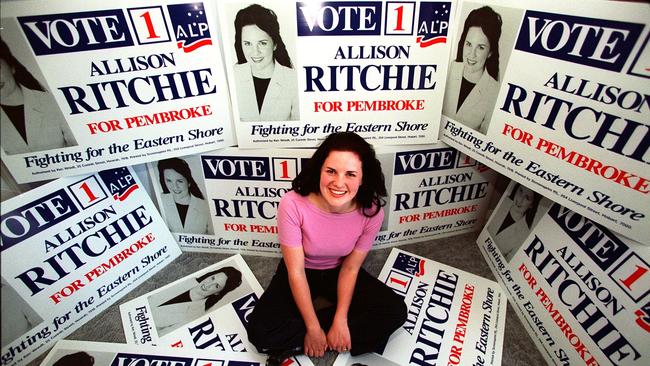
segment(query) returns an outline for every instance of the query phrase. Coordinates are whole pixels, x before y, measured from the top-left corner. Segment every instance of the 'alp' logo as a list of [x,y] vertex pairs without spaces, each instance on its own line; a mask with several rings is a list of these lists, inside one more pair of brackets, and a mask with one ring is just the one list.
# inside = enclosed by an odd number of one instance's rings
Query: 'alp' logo
[[399,253],[393,265],[393,268],[409,274],[416,277],[422,277],[425,273],[425,267],[424,269],[425,261],[421,259],[402,253]]
[[247,180],[251,180],[270,181],[269,158],[234,156],[209,156],[205,155],[201,157],[205,179],[224,179]]
[[98,173],[100,177],[106,186],[109,187],[110,192],[115,200],[123,201],[133,192],[139,188],[135,181],[134,177],[132,176],[127,168],[123,167],[122,168],[110,169],[102,171]]
[[297,24],[298,36],[328,36],[355,35],[359,36],[366,35],[380,35],[381,31],[380,20],[381,22],[382,2],[351,2],[333,1],[335,2],[311,3],[296,3],[296,9],[298,16]]
[[422,2],[420,5],[418,25],[416,42],[420,44],[421,49],[435,44],[447,42],[447,35],[449,24],[451,9],[451,2]]
[[26,37],[36,55],[47,55],[131,46],[133,42],[125,16],[121,10],[103,10],[99,11],[59,14],[18,17],[19,22]]
[[394,174],[397,175],[426,172],[449,169],[453,168],[456,161],[457,150],[450,148],[445,148],[441,149],[436,149],[416,151],[411,151],[396,153],[395,160]]
[[519,50],[566,61],[617,72],[621,71],[639,37],[644,25],[632,23],[605,20],[531,11],[527,11],[522,24],[515,48]]
[[183,50],[186,53],[192,52],[200,47],[207,45],[211,45],[212,41],[204,8],[202,3],[195,3],[193,4],[181,4],[169,5],[168,10],[176,39],[178,48]]

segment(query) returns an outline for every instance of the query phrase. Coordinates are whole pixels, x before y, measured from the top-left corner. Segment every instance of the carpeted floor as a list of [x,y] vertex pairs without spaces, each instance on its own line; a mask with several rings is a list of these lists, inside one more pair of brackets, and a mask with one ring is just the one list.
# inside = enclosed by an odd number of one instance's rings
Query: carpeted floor
[[[119,304],[154,290],[163,285],[194,272],[229,256],[225,254],[211,254],[186,252],[160,272],[105,311],[99,314],[67,338],[69,339],[124,343],[125,339],[122,329],[119,311]],[[436,240],[400,246],[400,249],[494,280],[493,276],[475,244],[476,232]],[[502,362],[503,365],[513,366],[524,365],[529,366],[546,364],[544,359],[523,327],[509,304],[508,306]],[[244,258],[261,285],[266,288],[280,259],[255,256],[244,256]],[[364,264],[367,271],[373,275],[378,275],[391,249],[372,250]],[[328,352],[324,357],[311,359],[316,366],[325,366],[332,365],[336,357],[336,352]],[[30,366],[40,364],[44,356],[30,363]]]

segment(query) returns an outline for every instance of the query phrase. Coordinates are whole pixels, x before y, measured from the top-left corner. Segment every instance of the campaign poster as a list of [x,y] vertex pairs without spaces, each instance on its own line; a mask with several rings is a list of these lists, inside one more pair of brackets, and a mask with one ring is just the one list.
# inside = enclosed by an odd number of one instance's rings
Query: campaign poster
[[349,353],[339,354],[335,366],[366,365],[380,365],[384,366],[405,365],[500,365],[505,327],[506,304],[507,300],[500,286],[495,282],[461,270],[397,249],[392,250],[379,276],[379,280],[385,283],[403,298],[408,307],[407,321],[391,336],[383,349],[376,351],[377,356],[369,356],[351,357]]
[[265,357],[254,353],[215,352],[211,350],[205,350],[159,347],[97,342],[63,340],[58,342],[41,364],[41,366],[58,366],[59,364],[81,366],[93,365],[98,366],[164,365],[175,366],[265,366]]
[[239,147],[314,147],[330,133],[341,131],[355,132],[377,144],[389,145],[437,142],[449,51],[448,35],[456,3],[452,1],[282,1],[251,1],[227,0],[218,2],[219,21],[223,36],[223,47]]
[[527,1],[484,0],[464,2],[460,5],[452,49],[441,122],[441,139],[463,152],[558,203],[627,237],[650,245],[650,98],[650,7],[642,2],[600,1]]
[[440,238],[480,230],[492,195],[497,174],[489,168],[446,144],[440,142],[436,144],[422,145],[413,145],[396,147],[381,146],[377,148],[377,154],[383,169],[388,192],[386,199],[385,218],[373,248],[381,248]]
[[221,56],[221,38],[216,23],[215,0],[201,2],[125,0],[107,2],[74,0],[62,2],[51,1],[15,1],[2,3],[0,45],[3,74],[1,124],[1,157],[16,180],[21,183],[94,172],[105,169],[148,162],[166,157],[192,154],[235,144],[227,82]]
[[[291,182],[301,170],[302,164],[312,156],[314,149],[263,149],[247,150],[235,148],[226,148],[202,154],[162,160],[149,164],[149,171],[162,215],[183,250],[276,256],[281,256],[277,236],[276,212],[281,198],[291,188]],[[181,201],[190,195],[186,219],[181,222],[176,203]]]
[[[209,349],[213,351],[227,352],[257,353],[257,349],[249,342],[245,327],[257,301],[264,291],[240,254],[237,254],[153,291],[120,305],[120,311],[126,339],[128,344],[197,349]],[[306,356],[299,356],[291,359],[290,365],[312,365]]]
[[[149,165],[149,171],[162,215],[183,250],[248,254],[277,257],[281,255],[276,216],[279,203],[283,195],[291,189],[291,183],[314,153],[315,149],[249,149],[227,148],[193,156],[165,159]],[[382,166],[388,195],[385,199],[385,217],[373,248],[380,248],[399,245],[478,230],[483,222],[491,195],[496,174],[490,169],[443,143],[425,145],[377,146],[376,155]],[[177,206],[179,202],[189,202],[185,220],[181,221]]]
[[25,365],[50,348],[56,340],[63,338],[118,300],[180,255],[180,249],[131,168],[107,169],[92,175],[62,178],[6,201],[2,202],[0,221],[2,276],[1,280],[2,318],[2,364],[8,366]]
[[613,232],[601,225],[556,203],[543,205],[539,194],[513,181],[477,240],[480,250],[508,297],[516,313],[549,364],[558,365],[647,365],[650,354],[649,342],[650,332],[650,248]]

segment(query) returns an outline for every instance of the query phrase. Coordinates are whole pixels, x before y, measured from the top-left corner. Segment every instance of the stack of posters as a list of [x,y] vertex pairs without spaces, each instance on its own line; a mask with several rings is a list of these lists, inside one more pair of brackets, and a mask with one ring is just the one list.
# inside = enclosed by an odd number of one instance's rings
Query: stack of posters
[[650,331],[650,248],[617,234],[598,224],[556,203],[550,205],[530,189],[512,182],[477,241],[483,255],[508,296],[517,314],[548,362],[557,365],[576,364],[599,365],[647,365],[650,352],[648,340]]
[[407,321],[390,338],[384,348],[375,353],[353,357],[348,353],[339,354],[334,366],[368,365],[379,366],[447,364],[452,365],[500,365],[505,323],[506,298],[499,285],[495,282],[472,274],[398,249],[393,248],[378,278],[403,298],[408,307]]
[[[198,155],[167,159],[149,164],[149,171],[162,215],[181,246],[184,250],[280,256],[277,234],[276,212],[280,199],[291,187],[291,182],[300,172],[313,153],[314,149],[262,149],[248,150],[229,148]],[[443,143],[427,145],[411,145],[396,147],[380,146],[375,150],[382,166],[388,192],[386,199],[385,219],[375,242],[375,249],[474,231],[481,227],[493,189],[496,173],[490,169]],[[189,193],[191,197],[188,212],[194,218],[182,225],[174,198]]]
[[[81,366],[142,366],[147,365],[192,366],[265,366],[265,357],[253,353],[231,352],[215,352],[211,350],[205,350],[144,346],[96,342],[74,341],[63,340],[57,343],[47,357],[40,366],[68,365]],[[306,365],[304,364],[292,364],[296,365]]]
[[2,275],[2,365],[25,365],[52,346],[54,341],[67,335],[161,269],[180,254],[178,246],[132,170],[128,168],[108,169],[89,176],[60,179],[3,202],[0,220]]
[[[62,2],[52,1],[23,1],[3,3],[1,29],[3,62],[15,72],[7,76],[7,89],[18,84],[17,93],[23,95],[25,127],[23,132],[3,112],[1,154],[2,160],[19,183],[50,179],[150,161],[173,156],[192,154],[233,145],[234,137],[226,77],[221,57],[221,40],[216,23],[216,3],[212,0],[202,2],[125,0],[106,2],[75,0]],[[3,95],[3,101],[15,101],[14,94]]]
[[[415,1],[405,2],[383,1],[258,1],[218,0],[219,19],[239,147],[314,147],[332,132],[345,131],[356,132],[373,143],[386,145],[430,143],[437,140],[440,113],[447,71],[449,25],[454,16],[454,3],[450,1]],[[262,78],[267,80],[267,87],[260,85]]]
[[[120,305],[122,321],[127,343],[137,345],[152,345],[164,347],[207,349],[218,352],[228,352],[257,353],[256,348],[249,342],[245,328],[250,315],[263,291],[241,255],[235,255],[146,294]],[[312,365],[306,356],[298,356],[291,359],[294,365]]]
[[632,239],[650,245],[650,175],[647,170],[650,159],[650,42],[650,9],[645,2],[603,1],[534,1],[483,0],[463,2],[459,9],[450,62],[441,126],[441,140],[570,209]]

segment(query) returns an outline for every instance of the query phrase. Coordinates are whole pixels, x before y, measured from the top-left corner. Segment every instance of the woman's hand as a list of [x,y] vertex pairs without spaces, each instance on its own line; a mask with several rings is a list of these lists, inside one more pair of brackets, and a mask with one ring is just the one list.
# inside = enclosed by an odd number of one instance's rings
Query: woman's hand
[[304,338],[304,351],[307,356],[312,357],[323,357],[327,347],[327,339],[325,334],[323,330],[319,327],[320,328],[308,329]]
[[351,348],[351,339],[349,329],[346,321],[343,320],[339,321],[335,319],[327,334],[327,342],[330,349],[339,352],[348,352]]

